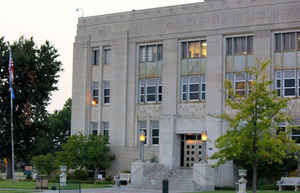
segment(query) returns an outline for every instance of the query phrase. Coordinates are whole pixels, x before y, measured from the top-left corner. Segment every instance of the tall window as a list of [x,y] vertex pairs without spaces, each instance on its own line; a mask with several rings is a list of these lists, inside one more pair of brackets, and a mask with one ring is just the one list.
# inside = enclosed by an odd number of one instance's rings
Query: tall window
[[103,103],[105,104],[109,104],[110,102],[110,82],[105,80],[104,80],[102,84],[103,92],[102,90],[103,96]]
[[275,71],[275,87],[278,96],[291,97],[300,96],[300,70],[277,70],[279,71]]
[[150,45],[140,46],[139,49],[139,61],[142,62],[148,62],[161,61],[163,58],[163,52],[162,45],[160,44],[158,45]]
[[98,133],[98,122],[94,121],[91,121],[90,124],[90,128],[88,129],[90,129],[89,133],[95,135],[99,134]]
[[300,32],[285,32],[283,33],[276,33],[274,37],[275,38],[274,55],[275,77],[274,85],[278,96],[289,97],[293,97],[300,96],[300,61],[297,54],[300,49]]
[[101,135],[109,137],[109,122],[105,121],[102,121],[101,124]]
[[92,104],[98,104],[99,100],[99,82],[97,81],[93,81],[92,84]]
[[247,73],[247,68],[251,68],[255,63],[253,59],[253,36],[241,36],[237,37],[232,37],[226,38],[226,79],[231,81],[233,89],[236,95],[241,96],[246,96],[250,91],[253,79],[250,74]]
[[142,133],[143,132],[145,136],[145,142],[143,143],[147,144],[147,121],[145,120],[140,120],[142,121],[138,121],[138,135],[139,137]]
[[206,40],[198,40],[196,41],[190,41],[182,42],[182,57],[183,59],[188,58],[195,58],[206,57],[207,55],[207,45]]
[[139,102],[142,103],[150,103],[161,102],[162,100],[162,86],[159,78],[154,78],[156,79],[152,79],[140,80],[139,83]]
[[206,95],[206,84],[205,77],[204,75],[201,75],[197,76],[182,76],[181,79],[181,100],[184,101],[205,101]]
[[298,129],[292,129],[292,135],[291,133],[292,140],[296,141],[294,142],[298,144],[300,143],[300,130]]
[[92,59],[92,65],[98,65],[99,63],[99,48],[93,48],[92,51],[92,56],[91,61]]
[[293,51],[300,50],[300,32],[290,32],[286,33],[276,33],[275,36],[275,52],[288,52]]
[[226,41],[226,54],[227,56],[238,55],[248,55],[253,54],[253,36],[241,36],[243,37],[239,37],[227,38]]
[[159,121],[157,120],[150,120],[150,123],[151,135],[152,133],[151,138],[152,138],[151,143],[154,144],[159,144]]
[[151,44],[149,45],[143,45],[139,46],[139,72],[138,95],[138,102],[141,103],[160,103],[162,100],[162,96],[161,73],[161,69],[163,61],[163,45],[161,44]]
[[103,63],[106,64],[111,64],[112,60],[112,58],[111,47],[104,47],[103,50]]

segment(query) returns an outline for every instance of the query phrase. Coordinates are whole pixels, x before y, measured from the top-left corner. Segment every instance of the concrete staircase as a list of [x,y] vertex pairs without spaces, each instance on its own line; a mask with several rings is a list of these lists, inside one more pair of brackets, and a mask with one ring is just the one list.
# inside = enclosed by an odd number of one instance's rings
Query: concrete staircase
[[169,181],[169,189],[173,192],[194,192],[193,175],[193,169],[185,169],[179,168],[181,169],[172,170],[169,175],[170,176]]

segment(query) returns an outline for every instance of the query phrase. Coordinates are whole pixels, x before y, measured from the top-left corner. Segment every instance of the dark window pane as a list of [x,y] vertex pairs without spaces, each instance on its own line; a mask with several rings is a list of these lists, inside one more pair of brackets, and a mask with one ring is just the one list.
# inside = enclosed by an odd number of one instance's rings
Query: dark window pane
[[183,92],[187,92],[187,85],[183,85]]
[[187,100],[187,94],[183,94],[182,96],[182,100]]
[[159,138],[153,138],[152,140],[152,144],[159,144]]
[[275,34],[275,52],[280,52],[281,50],[281,34]]
[[104,97],[104,103],[110,103],[110,97]]
[[97,135],[97,130],[93,130],[92,133],[93,135]]
[[145,89],[143,88],[145,87],[141,87],[140,90],[140,94],[144,94]]
[[147,101],[156,101],[156,95],[147,95]]
[[140,95],[140,102],[145,102],[145,99],[143,94],[141,97]]
[[202,100],[205,100],[205,95],[206,97],[205,93],[202,93]]
[[295,87],[295,79],[287,79],[285,80],[284,81],[284,87]]
[[160,61],[163,59],[163,46],[162,45],[158,45],[157,50],[157,60]]
[[226,47],[226,52],[228,56],[231,56],[232,54],[232,38],[227,38],[227,41],[226,44],[227,42]]
[[206,91],[206,84],[202,84],[202,91]]
[[156,87],[147,87],[147,91],[148,95],[150,92],[151,94],[156,93]]
[[281,87],[281,80],[277,80],[276,83],[276,87],[279,88]]
[[191,84],[189,88],[190,88],[190,92],[195,92],[199,91],[199,84]]
[[159,136],[159,130],[157,129],[153,129],[152,132],[152,136]]
[[297,35],[297,47],[299,51],[300,49],[300,32],[298,32]]
[[291,89],[284,89],[285,95],[286,96],[295,96],[295,89],[293,88]]
[[300,135],[300,129],[292,129],[292,135]]
[[162,93],[162,86],[159,86],[159,93]]
[[162,95],[159,95],[158,97],[158,101],[162,101]]
[[295,143],[299,144],[300,142],[300,136],[292,136],[292,140],[295,140]]
[[182,45],[182,56],[183,60],[185,58],[187,58],[187,42],[183,42]]
[[199,93],[190,93],[190,100],[200,99],[199,98]]
[[281,96],[280,89],[277,89],[277,96]]
[[247,47],[248,53],[248,54],[252,54],[253,52],[253,36],[249,36],[247,40],[248,40],[247,45],[248,49]]
[[290,38],[291,36],[290,40],[290,44],[291,44],[290,48],[291,50],[295,50],[295,45],[296,41],[295,37],[296,39],[296,35],[293,31],[293,33],[290,33]]
[[105,96],[109,96],[110,94],[110,89],[104,89],[104,94]]

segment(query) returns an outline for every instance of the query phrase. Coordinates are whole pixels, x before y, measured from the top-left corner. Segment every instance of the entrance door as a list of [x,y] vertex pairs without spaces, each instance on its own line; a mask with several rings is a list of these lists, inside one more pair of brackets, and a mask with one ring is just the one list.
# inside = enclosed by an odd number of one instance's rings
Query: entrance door
[[194,163],[197,163],[201,161],[202,146],[201,135],[184,135],[183,146],[183,167],[193,167]]

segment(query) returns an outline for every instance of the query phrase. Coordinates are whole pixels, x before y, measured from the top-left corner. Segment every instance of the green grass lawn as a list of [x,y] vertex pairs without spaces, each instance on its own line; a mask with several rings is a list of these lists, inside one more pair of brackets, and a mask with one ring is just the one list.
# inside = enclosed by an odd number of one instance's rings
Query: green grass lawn
[[[36,185],[34,181],[22,181],[4,180],[0,180],[0,189],[7,189],[5,188],[12,189],[23,189],[24,191],[27,190],[34,190]],[[95,188],[100,188],[111,187],[111,185],[103,184],[84,184],[86,183],[81,184],[81,186],[82,189]],[[55,184],[58,190],[58,183],[54,183],[50,182],[48,184],[49,189]],[[8,191],[4,190],[0,190],[0,193],[5,193],[2,191],[4,191],[8,192]],[[9,192],[10,193],[15,193],[13,192]],[[22,192],[17,192],[20,193],[24,193]]]
[[[271,191],[273,190],[257,190],[257,193],[278,193],[280,192],[276,190]],[[237,193],[233,190],[216,190],[215,193]],[[280,193],[291,193],[295,191],[293,190],[289,191],[281,191]],[[203,192],[193,192],[196,193],[213,193],[208,191],[207,192],[205,191]],[[249,188],[247,192],[248,193],[252,193],[252,192]]]
[[39,192],[37,190],[0,190],[0,193],[32,193]]

